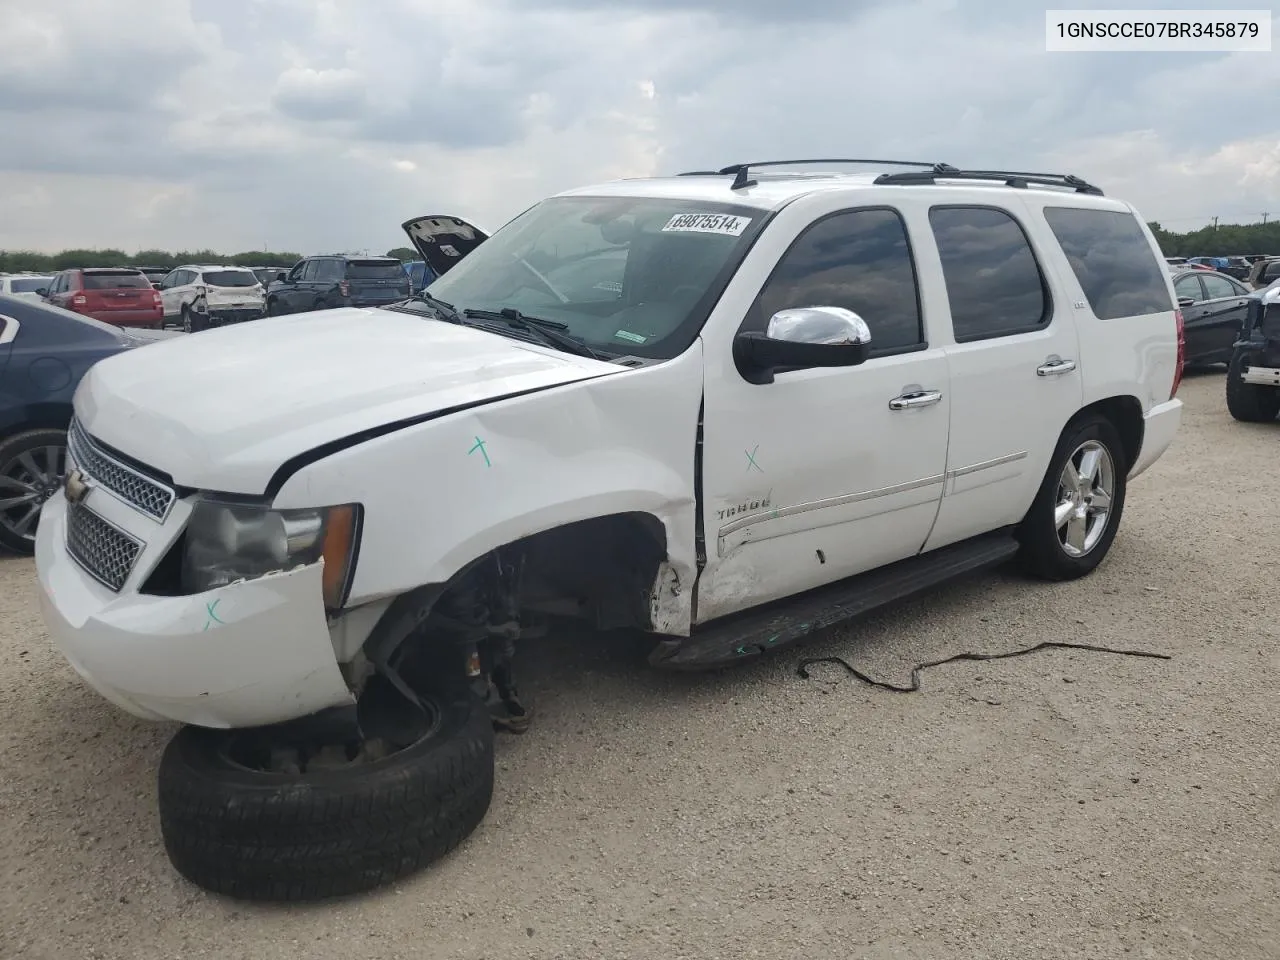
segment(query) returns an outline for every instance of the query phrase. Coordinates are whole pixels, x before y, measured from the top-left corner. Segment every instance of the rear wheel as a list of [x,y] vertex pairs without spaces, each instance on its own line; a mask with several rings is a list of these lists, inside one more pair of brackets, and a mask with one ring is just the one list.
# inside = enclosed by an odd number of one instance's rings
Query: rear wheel
[[66,470],[66,432],[58,429],[39,429],[18,434],[0,442],[0,546],[27,556],[34,552],[35,535],[42,506],[61,487]]
[[1093,571],[1103,561],[1116,535],[1124,507],[1128,467],[1120,437],[1111,422],[1098,414],[1074,421],[1063,433],[1037,497],[1017,532],[1022,545],[1021,559],[1028,572],[1045,580],[1065,580],[1079,578]]
[[1226,383],[1226,396],[1228,411],[1235,420],[1243,422],[1272,422],[1280,413],[1280,388],[1246,383],[1243,379],[1243,373],[1247,363],[1247,354],[1240,348],[1234,352],[1228,367]]

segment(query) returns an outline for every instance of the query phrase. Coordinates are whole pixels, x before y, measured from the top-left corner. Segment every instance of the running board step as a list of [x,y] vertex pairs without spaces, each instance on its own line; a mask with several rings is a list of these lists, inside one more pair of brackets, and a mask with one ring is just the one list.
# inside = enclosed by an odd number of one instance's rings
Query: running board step
[[742,662],[788,645],[826,627],[846,621],[970,573],[992,568],[1011,558],[1020,549],[1010,527],[867,572],[854,577],[714,621],[701,628],[695,628],[690,637],[665,639],[650,653],[650,664],[666,669],[692,671],[712,669]]

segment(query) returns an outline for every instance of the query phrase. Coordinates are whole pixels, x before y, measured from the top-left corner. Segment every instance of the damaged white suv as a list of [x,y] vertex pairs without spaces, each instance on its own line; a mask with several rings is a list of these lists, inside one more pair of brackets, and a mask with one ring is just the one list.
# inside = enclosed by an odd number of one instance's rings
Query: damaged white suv
[[454,217],[423,217],[403,225],[438,278],[421,296],[387,307],[279,317],[172,341],[99,362],[77,390],[64,494],[48,500],[38,526],[37,564],[49,632],[72,665],[101,694],[136,716],[183,722],[160,765],[161,822],[169,857],[184,876],[216,891],[247,898],[305,899],[365,889],[418,868],[459,843],[485,815],[493,788],[493,729],[523,730],[529,719],[510,668],[519,639],[565,617],[656,634],[652,663],[688,670],[746,661],[829,624],[945,580],[1017,557],[1037,576],[1058,580],[1089,574],[1106,555],[1122,517],[1127,483],[1164,453],[1180,424],[1181,317],[1155,241],[1133,208],[1074,178],[887,163],[871,173],[788,172],[781,162],[577,189],[536,204],[491,236]]

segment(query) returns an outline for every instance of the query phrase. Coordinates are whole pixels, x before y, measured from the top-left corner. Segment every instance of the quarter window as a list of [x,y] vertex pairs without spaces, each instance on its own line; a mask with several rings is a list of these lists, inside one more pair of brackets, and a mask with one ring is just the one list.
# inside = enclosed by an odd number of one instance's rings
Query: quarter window
[[1055,206],[1044,208],[1044,216],[1061,247],[1095,316],[1106,320],[1171,311],[1173,307],[1169,297],[1167,272],[1157,259],[1136,217],[1131,213],[1110,210]]
[[1046,285],[1026,235],[1016,220],[1003,210],[981,207],[935,207],[930,210],[930,221],[937,244],[950,305],[954,333],[957,343],[1006,336],[1040,329],[1049,321],[1050,305]]
[[870,208],[842,212],[823,218],[806,229],[791,245],[772,272],[753,305],[743,329],[763,331],[774,314],[784,309],[821,306],[841,307],[859,314],[871,330],[873,355],[903,350],[924,343],[915,269],[906,230],[900,215],[892,209]]

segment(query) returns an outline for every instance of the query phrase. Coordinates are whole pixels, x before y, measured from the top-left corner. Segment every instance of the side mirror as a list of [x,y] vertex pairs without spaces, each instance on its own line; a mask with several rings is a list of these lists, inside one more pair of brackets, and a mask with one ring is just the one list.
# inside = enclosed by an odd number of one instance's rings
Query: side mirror
[[749,382],[760,384],[773,383],[776,369],[783,368],[836,367],[854,366],[865,362],[869,354],[871,339],[869,327],[860,316],[844,308],[828,306],[817,306],[782,310],[772,316],[764,333],[744,332],[735,337],[733,352],[738,369]]
[[1195,304],[1196,302],[1193,298],[1187,297],[1179,297],[1178,301],[1178,305],[1180,308],[1189,307]]
[[48,297],[49,293],[49,289],[46,287],[40,287],[35,292],[38,296],[43,297]]

